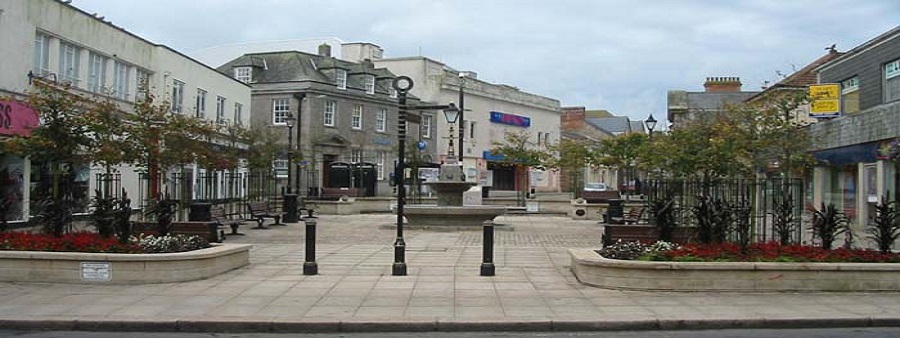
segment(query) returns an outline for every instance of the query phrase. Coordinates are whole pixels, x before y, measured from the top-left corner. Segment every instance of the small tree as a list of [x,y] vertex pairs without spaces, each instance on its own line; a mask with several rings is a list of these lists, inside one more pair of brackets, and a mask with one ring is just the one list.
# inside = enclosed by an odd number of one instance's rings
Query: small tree
[[882,253],[890,253],[892,245],[900,235],[900,222],[898,222],[897,201],[887,201],[883,196],[879,203],[875,205],[875,214],[873,218],[875,226],[869,229],[870,235]]
[[835,239],[840,235],[846,233],[849,229],[849,222],[844,214],[838,210],[832,202],[826,206],[823,202],[821,208],[813,211],[813,218],[811,228],[813,231],[813,235],[821,240],[821,247],[826,250],[830,250]]
[[[530,142],[531,134],[523,131],[524,132],[505,132],[503,142],[494,142],[494,147],[491,151],[492,153],[504,156],[504,161],[508,164],[516,167],[517,171],[524,171],[528,168],[533,167],[540,167],[550,162],[552,155],[543,145]],[[518,186],[523,188],[526,193],[529,189],[528,174],[523,175],[519,175],[520,179]],[[517,204],[520,206],[525,206],[524,194],[521,190],[518,194]]]

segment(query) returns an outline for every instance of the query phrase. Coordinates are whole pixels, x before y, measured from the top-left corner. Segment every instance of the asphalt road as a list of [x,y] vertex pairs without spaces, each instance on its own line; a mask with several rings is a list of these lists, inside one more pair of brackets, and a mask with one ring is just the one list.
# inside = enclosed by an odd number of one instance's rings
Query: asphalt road
[[574,337],[579,338],[598,337],[621,338],[726,338],[730,337],[769,338],[791,337],[796,338],[843,338],[847,337],[874,338],[900,337],[900,328],[846,328],[824,329],[745,329],[709,330],[651,331],[607,331],[585,332],[422,332],[346,333],[286,334],[250,333],[216,333],[150,332],[99,332],[77,331],[26,331],[0,330],[0,337],[39,338],[173,338],[275,338],[298,337],[316,338],[333,337],[360,338],[402,338],[406,337],[439,338],[462,337],[480,338],[495,337],[542,337],[553,338]]

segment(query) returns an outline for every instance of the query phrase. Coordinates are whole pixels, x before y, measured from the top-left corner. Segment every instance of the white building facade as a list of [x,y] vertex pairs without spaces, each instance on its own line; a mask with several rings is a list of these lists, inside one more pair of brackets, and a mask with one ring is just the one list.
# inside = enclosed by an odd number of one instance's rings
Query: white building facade
[[[560,136],[560,120],[561,108],[558,100],[521,91],[515,87],[479,80],[476,73],[458,71],[438,61],[425,57],[380,58],[382,54],[380,47],[366,43],[342,44],[343,57],[371,58],[376,66],[386,68],[398,76],[409,76],[415,84],[410,93],[422,100],[439,104],[460,103],[460,88],[462,88],[464,99],[462,154],[462,164],[468,180],[488,184],[492,190],[523,190],[521,182],[529,182],[528,186],[536,192],[546,191],[559,192],[559,175],[556,171],[533,168],[527,172],[519,172],[499,154],[490,154],[496,142],[503,142],[506,133],[527,133],[531,138],[530,146],[541,147],[558,144]],[[448,155],[449,125],[441,115],[435,119],[437,134],[434,143],[426,146],[435,148],[442,157]],[[459,128],[454,127],[454,154],[459,157]],[[527,175],[528,181],[523,181],[521,175]]]
[[[20,99],[24,98],[30,88],[32,78],[38,77],[59,83],[70,83],[72,93],[87,97],[110,98],[125,112],[132,111],[135,100],[140,98],[138,87],[142,81],[146,81],[157,102],[170,101],[173,113],[187,114],[223,123],[249,125],[250,87],[231,78],[166,46],[150,42],[119,27],[99,16],[89,14],[70,4],[54,0],[0,0],[0,58],[0,95]],[[25,159],[8,156],[0,160],[0,172],[7,176],[0,179],[15,184],[13,188],[7,189],[17,200],[13,219],[26,219],[30,213],[29,202],[33,183],[31,163]],[[132,197],[139,192],[136,168],[122,167],[117,169],[122,175],[122,185]],[[94,174],[100,168],[78,168],[80,179],[84,180],[87,198],[95,189]]]

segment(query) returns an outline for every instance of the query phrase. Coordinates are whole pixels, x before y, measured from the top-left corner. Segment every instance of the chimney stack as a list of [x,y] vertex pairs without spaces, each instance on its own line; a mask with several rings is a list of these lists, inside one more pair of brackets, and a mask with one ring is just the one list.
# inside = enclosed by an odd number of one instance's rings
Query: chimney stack
[[331,46],[325,43],[324,43],[318,46],[318,54],[321,56],[327,57],[331,57]]
[[740,92],[741,90],[742,84],[739,77],[707,77],[704,86],[706,92]]
[[561,117],[561,130],[576,130],[582,128],[585,124],[586,107],[580,106],[578,107],[563,107]]

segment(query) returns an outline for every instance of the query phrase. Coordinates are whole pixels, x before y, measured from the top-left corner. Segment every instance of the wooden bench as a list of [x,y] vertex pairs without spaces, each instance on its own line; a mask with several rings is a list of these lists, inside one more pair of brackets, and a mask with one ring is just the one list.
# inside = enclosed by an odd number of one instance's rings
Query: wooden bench
[[[235,219],[231,216],[240,215],[242,214],[238,213],[226,213],[224,206],[221,205],[211,206],[210,213],[212,222],[222,227],[227,226],[231,228],[231,232],[227,235],[245,235],[238,232],[238,227],[246,222],[242,219]],[[224,238],[224,233],[222,237]]]
[[[186,221],[174,221],[170,224],[169,233],[175,235],[199,236],[210,242],[222,242],[223,238],[219,225],[212,222]],[[132,232],[136,234],[144,233],[147,234],[157,234],[156,230],[157,224],[152,222],[133,222]]]
[[581,198],[585,200],[588,203],[608,203],[608,200],[621,199],[620,191],[610,190],[605,191],[583,191]]
[[320,198],[330,200],[338,200],[343,196],[354,197],[358,197],[360,193],[360,189],[354,188],[341,187],[339,188],[327,187],[322,189],[321,193]]
[[645,207],[640,207],[638,208],[631,208],[624,214],[623,219],[626,224],[634,224],[645,223],[643,218],[645,211]]
[[272,218],[276,222],[271,225],[284,225],[281,221],[283,215],[270,209],[268,202],[245,202],[250,219],[254,220],[259,224],[253,229],[268,229],[263,224],[266,218]]

